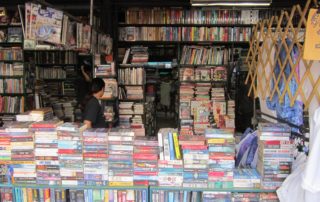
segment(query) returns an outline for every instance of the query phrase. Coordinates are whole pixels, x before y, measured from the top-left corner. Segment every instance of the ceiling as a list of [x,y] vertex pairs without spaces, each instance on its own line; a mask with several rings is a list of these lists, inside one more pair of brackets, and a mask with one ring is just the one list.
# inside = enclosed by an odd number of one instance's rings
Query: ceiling
[[[190,0],[134,0],[93,0],[96,8],[99,9],[103,8],[102,6],[109,3],[113,4],[117,4],[127,6],[135,5],[146,6],[159,6],[163,5],[174,6],[186,6],[190,5]],[[77,11],[81,12],[85,10],[89,10],[90,4],[90,0],[47,0],[45,1],[53,5],[58,8],[65,10],[72,11],[76,12]],[[273,0],[272,7],[290,7],[295,4],[305,4],[306,0]],[[0,6],[14,6],[18,4],[22,4],[28,1],[22,0],[1,0]],[[39,2],[42,0],[38,0]]]

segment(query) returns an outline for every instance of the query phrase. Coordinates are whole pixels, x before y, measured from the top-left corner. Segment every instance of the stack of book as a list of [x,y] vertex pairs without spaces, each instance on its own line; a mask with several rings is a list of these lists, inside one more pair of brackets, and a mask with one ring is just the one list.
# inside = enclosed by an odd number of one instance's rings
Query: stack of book
[[131,63],[134,64],[136,63],[139,64],[147,63],[149,58],[148,49],[148,47],[136,46],[132,47],[131,48],[131,52],[132,56]]
[[226,128],[235,128],[235,101],[233,100],[228,100],[227,103],[227,116],[228,118],[224,120],[226,121],[225,122]]
[[134,132],[129,129],[124,129],[112,128],[109,132],[108,140],[109,152],[109,186],[133,186],[133,144]]
[[5,130],[7,129],[3,128],[0,128],[0,164],[5,164],[5,162],[11,161],[11,140],[10,133]]
[[261,179],[260,175],[257,171],[256,169],[235,169],[234,172],[234,179],[233,181],[234,187],[241,188],[260,188]]
[[148,185],[157,186],[158,184],[158,161],[159,151],[158,142],[156,138],[154,137],[148,136],[150,137],[135,137],[134,140],[134,152],[133,156],[134,164],[134,185],[145,186],[150,186]]
[[282,183],[290,173],[293,160],[293,152],[294,146],[290,138],[291,129],[288,125],[284,124],[276,123],[259,123],[258,128],[258,134],[259,138],[258,145],[258,156],[257,169],[261,176],[261,187],[265,189],[275,189],[281,186]]
[[60,185],[61,183],[60,170],[58,150],[58,137],[56,128],[63,123],[62,121],[56,120],[49,121],[45,121],[37,122],[31,124],[30,129],[33,133],[35,141],[35,154],[37,173],[37,184],[56,185]]
[[29,126],[32,122],[13,122],[7,126],[6,131],[11,137],[11,165],[13,172],[13,183],[22,184],[35,184],[37,175],[36,174],[36,167],[34,155],[34,141],[33,134],[29,132]]
[[227,113],[227,108],[225,98],[225,92],[224,88],[218,87],[211,89],[212,105],[212,109],[214,120],[216,124],[216,127],[221,128],[225,128],[226,124],[225,123],[225,117]]
[[183,180],[183,163],[178,140],[177,129],[169,128],[161,128],[158,133],[158,143],[160,151],[158,165],[159,170],[158,175],[159,186],[182,186]]
[[102,128],[91,129],[84,130],[83,135],[83,149],[84,171],[84,176],[85,184],[91,186],[108,186],[108,129]]
[[193,116],[194,126],[194,133],[198,135],[203,135],[205,131],[205,129],[210,127],[211,125],[211,111],[212,105],[211,101],[207,100],[203,100],[205,101],[191,101],[191,115]]
[[115,65],[113,61],[112,63],[108,64],[100,64],[96,66],[94,70],[95,72],[95,77],[111,77],[116,75],[115,70]]
[[191,100],[193,100],[194,96],[194,92],[195,84],[189,83],[182,83],[180,86],[180,101],[179,109],[180,123],[181,129],[180,134],[193,134],[193,120],[191,117],[191,112],[192,114],[191,107]]
[[198,188],[207,188],[208,186],[208,168],[209,154],[208,149],[206,145],[186,145],[182,144],[181,146],[183,154],[183,164],[184,168],[183,177],[183,187]]
[[210,100],[211,84],[209,83],[196,83],[195,86],[195,100],[200,101],[206,100]]
[[125,87],[126,91],[126,98],[129,100],[142,100],[144,97],[143,87],[141,86],[127,86]]
[[118,87],[117,80],[112,78],[108,79],[103,79],[105,83],[104,93],[102,97],[100,98],[103,99],[109,99],[116,98],[118,95]]
[[119,114],[126,115],[142,115],[143,113],[143,107],[144,109],[143,103],[126,102],[120,102],[119,107]]
[[235,166],[235,143],[234,134],[233,130],[221,129],[206,129],[205,134],[209,148],[209,173],[208,182],[209,180],[208,187],[211,188],[233,188],[233,170]]
[[259,201],[260,197],[260,194],[258,193],[233,193],[232,196],[232,201],[237,202],[249,201],[252,202],[259,202],[260,200]]
[[181,187],[183,184],[183,161],[181,160],[159,160],[158,163],[158,170],[159,168],[158,176],[158,180],[159,186],[160,186]]
[[61,184],[64,185],[84,185],[83,160],[83,145],[82,147],[83,139],[83,132],[86,128],[85,124],[67,122],[57,127],[58,135],[58,148],[60,168]]
[[4,201],[9,202],[13,202],[13,190],[14,189],[10,188],[2,187],[4,188],[0,188],[0,192],[1,200]]
[[202,201],[205,202],[219,201],[223,201],[227,202],[231,201],[232,197],[232,193],[230,192],[218,192],[208,191],[204,191],[202,194]]

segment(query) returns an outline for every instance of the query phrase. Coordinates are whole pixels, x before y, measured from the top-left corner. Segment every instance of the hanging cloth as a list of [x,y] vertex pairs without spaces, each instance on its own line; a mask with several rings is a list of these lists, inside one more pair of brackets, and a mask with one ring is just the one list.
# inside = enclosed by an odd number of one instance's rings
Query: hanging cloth
[[[298,126],[301,126],[303,123],[303,102],[296,100],[291,108],[290,103],[290,99],[288,94],[286,91],[284,98],[283,103],[280,103],[279,100],[280,96],[285,92],[286,83],[284,79],[281,75],[282,73],[288,81],[292,68],[288,60],[286,61],[285,60],[287,53],[285,47],[281,45],[280,49],[279,58],[281,63],[286,62],[284,68],[283,72],[281,72],[279,61],[277,61],[274,70],[273,75],[274,73],[276,79],[280,77],[277,87],[280,92],[279,96],[277,90],[271,100],[267,97],[267,104],[268,108],[272,110],[276,110],[277,116],[278,117]],[[293,76],[289,82],[289,86],[292,96],[296,93],[298,86],[297,82]],[[293,45],[293,48],[290,54],[291,59],[295,65],[296,59],[299,55],[299,51],[297,47]],[[273,78],[271,81],[271,89],[274,89],[276,81]],[[286,39],[286,46],[290,47],[292,43],[290,39]],[[294,71],[299,71],[298,69]]]

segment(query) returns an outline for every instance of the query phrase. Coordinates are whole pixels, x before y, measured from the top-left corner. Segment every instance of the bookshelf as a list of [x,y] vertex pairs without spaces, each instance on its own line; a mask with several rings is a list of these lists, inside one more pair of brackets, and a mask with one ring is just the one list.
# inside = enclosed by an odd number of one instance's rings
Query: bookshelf
[[[118,124],[119,118],[119,110],[117,106],[119,105],[118,92],[118,75],[116,69],[116,62],[114,61],[106,61],[106,54],[95,54],[94,57],[94,62],[93,77],[96,78],[102,78],[105,82],[106,86],[105,88],[105,92],[102,98],[100,98],[101,103],[103,108],[104,108],[104,113],[106,120],[107,123],[110,128]],[[112,59],[113,59],[113,55],[114,54],[109,54],[110,57],[112,55]]]
[[0,119],[4,121],[9,121],[15,119],[14,115],[19,113],[23,113],[26,108],[27,90],[25,86],[26,84],[26,78],[25,65],[23,55],[23,40],[22,29],[21,24],[9,22],[5,24],[0,24],[0,90]]
[[34,101],[34,108],[47,107],[52,107],[56,116],[60,119],[66,120],[75,121],[75,117],[74,113],[77,102],[76,101],[76,83],[78,75],[77,71],[78,67],[78,52],[71,50],[24,50],[25,59],[29,64],[31,66],[34,85],[33,87]]
[[147,186],[127,186],[129,187],[121,186],[77,186],[55,185],[43,185],[21,184],[0,184],[0,192],[2,196],[6,193],[5,199],[9,201],[24,201],[24,198],[27,194],[29,199],[38,200],[68,201],[90,201],[99,200],[101,201],[118,199],[119,200],[125,199],[135,201],[148,201],[149,197],[149,191]]
[[[129,48],[135,46],[157,47],[165,50],[169,47],[176,47],[176,56],[169,59],[177,59],[177,64],[179,75],[181,77],[181,70],[188,69],[193,69],[194,78],[183,80],[180,78],[178,84],[180,89],[177,100],[180,110],[185,107],[186,102],[191,108],[191,102],[204,102],[203,95],[206,92],[200,90],[206,89],[209,96],[207,101],[213,103],[210,105],[207,118],[205,122],[210,123],[210,126],[225,127],[222,118],[217,118],[218,115],[212,111],[212,105],[222,105],[227,116],[227,99],[229,99],[230,71],[234,69],[234,53],[237,49],[248,48],[250,39],[252,32],[252,25],[269,14],[267,9],[251,8],[244,8],[202,7],[191,8],[189,7],[172,7],[164,4],[160,7],[132,5],[120,5],[116,6],[117,12],[117,29],[114,36],[119,36],[116,44],[118,48],[123,47]],[[191,111],[187,113],[192,115],[188,120],[181,122],[181,115],[179,111],[177,117],[180,117],[179,129],[183,126],[193,125],[194,117]],[[210,90],[217,88],[223,89],[224,105],[222,100],[214,100],[215,95]],[[189,95],[181,95],[181,87],[188,91],[189,89]],[[199,76],[204,77],[201,72],[207,72],[208,79],[199,79]],[[188,100],[179,101],[185,96],[190,96]],[[184,131],[188,132],[190,128],[184,128]],[[198,87],[201,94],[197,95]],[[148,68],[147,63],[142,66]],[[221,123],[216,123],[216,121],[221,121]],[[203,124],[198,127],[204,127]]]
[[119,123],[120,127],[135,128],[138,135],[144,136],[146,132],[145,129],[146,117],[145,110],[145,103],[146,99],[145,90],[145,69],[138,64],[130,64],[129,66],[119,65],[118,71],[119,89]]

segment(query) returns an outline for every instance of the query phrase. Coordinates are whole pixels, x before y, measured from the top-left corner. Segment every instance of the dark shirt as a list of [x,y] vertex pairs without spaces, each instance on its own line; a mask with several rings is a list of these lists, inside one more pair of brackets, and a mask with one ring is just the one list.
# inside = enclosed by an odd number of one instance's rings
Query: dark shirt
[[105,128],[106,126],[106,122],[103,114],[103,110],[97,98],[93,96],[90,98],[85,107],[83,119],[86,120],[91,121],[92,125],[92,128]]

